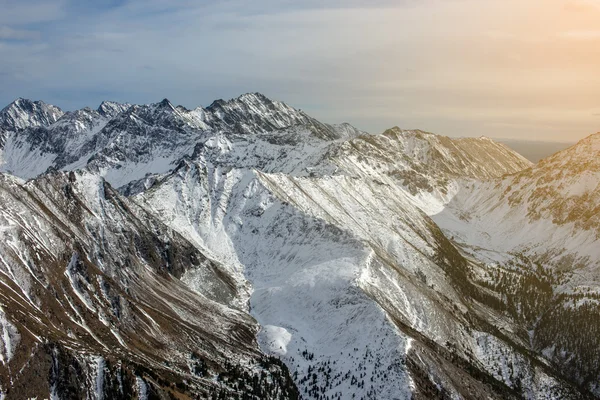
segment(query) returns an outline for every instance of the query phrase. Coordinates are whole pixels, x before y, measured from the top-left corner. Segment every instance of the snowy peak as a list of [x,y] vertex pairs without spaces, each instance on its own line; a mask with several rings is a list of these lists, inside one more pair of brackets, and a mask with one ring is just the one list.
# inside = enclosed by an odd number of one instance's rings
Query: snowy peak
[[137,105],[130,108],[126,114],[131,114],[138,118],[141,118],[145,124],[158,126],[175,129],[180,128],[184,125],[189,122],[185,115],[182,115],[172,104],[169,100],[165,98],[160,102],[147,105]]
[[366,135],[367,133],[351,125],[350,123],[345,122],[340,124],[333,124],[332,127],[339,137],[343,139],[351,139],[357,137],[361,135]]
[[560,168],[565,167],[572,170],[583,167],[587,168],[591,167],[595,170],[598,170],[600,163],[600,137],[600,133],[595,133],[581,140],[574,145],[568,148],[542,160],[536,166],[536,168]]
[[531,219],[550,218],[557,225],[574,224],[577,229],[590,230],[594,231],[600,229],[600,166],[600,133],[586,137],[573,146],[543,160],[529,169],[525,170],[505,181],[506,187],[505,194],[509,200],[510,204],[516,207],[527,207],[528,215]]
[[459,176],[488,179],[517,172],[532,165],[529,161],[504,145],[485,137],[475,138],[452,138],[418,130],[405,130],[395,127],[384,132],[383,135],[398,144],[398,149],[406,156],[411,157],[421,163],[425,163],[435,171]]
[[97,120],[103,117],[101,113],[88,107],[82,109],[73,111],[67,111],[52,125],[57,126],[67,126],[72,125],[74,129],[78,129],[77,125],[89,125],[92,121]]
[[235,109],[249,113],[263,114],[267,114],[274,109],[278,109],[293,113],[296,112],[293,108],[281,102],[272,100],[260,93],[247,93],[226,101],[222,99],[215,100],[211,105],[207,107],[207,110],[215,112],[222,111],[230,111]]
[[239,133],[248,133],[267,132],[292,126],[302,124],[307,124],[312,122],[311,118],[302,112],[293,108],[282,102],[274,101],[259,93],[248,93],[242,95],[237,98],[226,101],[222,100],[217,100],[205,109],[230,128],[240,131]]
[[[10,131],[0,136],[2,147],[6,147],[0,155],[0,170],[28,179],[39,175],[51,167],[68,170],[89,167],[101,174],[118,187],[143,178],[148,174],[163,174],[172,169],[182,157],[191,156],[195,147],[218,135],[223,135],[234,141],[247,141],[249,146],[264,146],[251,163],[255,165],[262,165],[262,157],[272,158],[269,154],[269,148],[279,143],[287,147],[276,146],[280,156],[284,158],[288,151],[294,151],[300,160],[306,157],[298,153],[308,150],[308,141],[329,141],[354,137],[363,133],[347,124],[333,126],[324,124],[281,102],[271,100],[259,93],[250,93],[228,101],[218,100],[208,107],[189,110],[181,106],[176,107],[167,99],[147,105],[131,105],[105,101],[95,110],[87,108],[46,118],[33,119],[22,117],[17,125],[23,128],[18,135]],[[20,107],[24,109],[49,108],[42,103],[29,106],[17,102],[7,110]],[[302,148],[293,148],[298,143],[307,144]]]
[[113,118],[117,115],[127,110],[131,105],[127,103],[123,103],[123,104],[115,102],[109,101],[103,101],[98,107],[97,111],[106,118]]
[[55,106],[47,104],[41,101],[32,101],[27,99],[19,98],[0,111],[0,131],[17,131],[22,130],[28,127],[37,126],[46,126],[55,122],[64,114],[62,110]]
[[507,147],[488,139],[454,139],[418,130],[405,130],[395,127],[377,135],[364,134],[342,143],[329,151],[327,157],[333,163],[339,167],[337,172],[356,177],[368,178],[391,185],[401,186],[414,197],[417,205],[424,211],[429,214],[438,212],[456,193],[459,181],[472,179],[485,180],[497,178],[505,174],[512,174],[529,167],[531,163]]
[[193,132],[197,133],[206,129],[206,125],[192,113],[182,107],[175,107],[167,98],[159,102],[145,105],[120,105],[110,108],[118,112],[109,121],[105,129],[99,134],[102,138],[100,142],[113,139],[123,135],[142,136],[144,135],[151,136],[148,147],[152,147],[153,139],[161,141],[170,136],[186,136]]
[[[11,171],[15,169],[19,172],[25,172],[19,175],[23,177],[31,177],[25,170],[35,169],[34,176],[44,171],[47,166],[42,160],[41,166],[36,166],[36,160],[40,155],[41,151],[31,152],[30,143],[35,141],[39,143],[45,141],[44,134],[29,135],[23,132],[29,128],[33,130],[51,125],[61,118],[65,114],[59,108],[40,101],[35,101],[19,98],[0,111],[0,171]],[[28,158],[33,153],[37,153],[32,159]],[[13,162],[14,157],[19,161]],[[23,146],[26,141],[27,145]]]
[[157,103],[157,107],[161,107],[168,108],[174,110],[175,108],[170,101],[166,98],[164,98],[161,102]]

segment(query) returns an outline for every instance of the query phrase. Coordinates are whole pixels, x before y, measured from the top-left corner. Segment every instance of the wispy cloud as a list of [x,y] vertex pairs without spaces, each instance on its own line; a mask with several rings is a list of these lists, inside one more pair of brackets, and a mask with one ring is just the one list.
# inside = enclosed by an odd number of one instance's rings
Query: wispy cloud
[[19,29],[14,29],[8,26],[0,26],[0,40],[35,40],[40,38],[40,33],[36,31],[27,30]]
[[43,22],[56,20],[65,16],[66,10],[66,0],[34,0],[22,1],[0,0],[0,25],[9,25],[13,26]]

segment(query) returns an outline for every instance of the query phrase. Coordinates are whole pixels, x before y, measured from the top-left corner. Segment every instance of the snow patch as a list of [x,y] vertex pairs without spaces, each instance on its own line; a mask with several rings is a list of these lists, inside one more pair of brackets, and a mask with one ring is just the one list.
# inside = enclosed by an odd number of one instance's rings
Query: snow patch
[[259,335],[259,341],[262,347],[266,349],[269,353],[276,354],[280,356],[283,356],[287,354],[287,347],[292,338],[292,334],[285,328],[271,325],[264,325]]
[[0,362],[5,365],[13,358],[21,338],[21,337],[16,327],[8,320],[4,309],[0,306],[0,327],[1,331],[0,342]]

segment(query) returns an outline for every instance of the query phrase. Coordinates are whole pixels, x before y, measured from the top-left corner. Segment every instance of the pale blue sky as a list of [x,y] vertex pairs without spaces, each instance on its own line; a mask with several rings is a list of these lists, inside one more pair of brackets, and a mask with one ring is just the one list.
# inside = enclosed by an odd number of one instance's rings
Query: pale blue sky
[[56,0],[0,1],[0,105],[5,105],[17,97],[38,98],[66,109],[95,106],[105,99],[136,103],[156,102],[167,96],[172,102],[189,107],[209,104],[213,99],[234,97],[242,93],[257,91],[301,109],[326,122],[347,122],[374,133],[392,126],[423,129],[452,136],[481,136],[572,141],[600,130],[600,29],[600,3],[595,0],[478,0],[323,1],[227,0],[215,2],[150,0],[78,1]]

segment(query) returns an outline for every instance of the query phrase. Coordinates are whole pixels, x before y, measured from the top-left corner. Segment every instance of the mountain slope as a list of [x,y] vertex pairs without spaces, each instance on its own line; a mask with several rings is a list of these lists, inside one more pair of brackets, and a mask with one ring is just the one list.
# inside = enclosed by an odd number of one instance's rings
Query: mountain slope
[[598,297],[600,257],[600,225],[598,220],[600,213],[600,134],[595,134],[521,172],[493,182],[468,184],[461,188],[445,209],[432,217],[469,255],[486,266],[479,279],[480,283],[495,290],[502,301],[499,307],[521,320],[530,338],[531,346],[572,379],[599,396],[600,388],[597,383],[600,376],[598,361],[600,345],[594,332],[600,331]]
[[[284,368],[275,360],[269,360],[258,352],[255,340],[256,322],[235,306],[239,289],[222,267],[208,259],[187,241],[120,195],[100,178],[85,172],[49,174],[26,184],[11,176],[0,175],[0,282],[5,287],[0,293],[2,306],[1,323],[5,333],[1,341],[0,392],[8,398],[39,397],[68,398],[168,397],[179,394],[208,396],[221,391],[232,396],[255,379],[261,382],[261,388],[249,387],[243,392],[283,398],[292,397],[295,390]],[[197,277],[193,290],[180,279]]]
[[[313,153],[314,157],[303,158],[286,151],[284,158],[274,157],[280,164],[245,156],[236,143],[222,138],[196,148],[193,160],[185,160],[171,174],[158,178],[149,189],[135,197],[138,203],[224,264],[234,265],[254,285],[250,302],[251,310],[263,328],[261,335],[262,348],[280,357],[291,369],[302,392],[310,399],[317,395],[392,398],[427,397],[447,393],[468,398],[517,396],[525,385],[533,395],[578,398],[577,390],[557,376],[532,354],[522,348],[524,341],[516,334],[498,336],[497,327],[486,322],[495,311],[482,307],[467,297],[470,286],[464,287],[464,275],[468,273],[468,265],[429,218],[416,206],[414,197],[394,180],[369,167],[352,152],[346,155],[338,150],[346,141],[336,141]],[[269,155],[278,154],[289,142],[271,142]],[[507,318],[501,328],[519,329]],[[498,354],[489,358],[490,347]],[[498,375],[499,365],[506,369]]]
[[486,180],[517,172],[529,167],[531,163],[505,146],[486,138],[465,138],[453,139],[421,131],[406,131],[396,127],[386,131],[380,135],[363,135],[344,143],[338,148],[331,151],[331,157],[339,168],[352,176],[373,178],[389,184],[401,186],[416,199],[416,205],[429,213],[441,207],[454,196],[458,188],[457,181],[465,179]]
[[551,263],[560,263],[560,257],[573,254],[583,262],[591,262],[591,266],[597,266],[600,255],[596,242],[599,238],[600,166],[598,159],[600,152],[600,134],[588,137],[572,147],[556,154],[525,170],[497,181],[465,184],[438,219],[442,224],[444,216],[464,221],[469,229],[483,229],[488,235],[479,235],[479,243],[476,237],[465,238],[473,245],[477,244],[506,252],[524,251],[531,255],[535,253],[546,256]]

